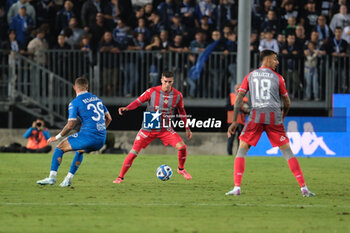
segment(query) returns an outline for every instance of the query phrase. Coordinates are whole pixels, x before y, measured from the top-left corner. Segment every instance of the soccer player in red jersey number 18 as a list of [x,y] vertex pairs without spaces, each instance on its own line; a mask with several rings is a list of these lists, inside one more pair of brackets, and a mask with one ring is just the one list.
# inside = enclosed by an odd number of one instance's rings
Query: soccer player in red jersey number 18
[[133,110],[140,106],[143,103],[147,102],[147,112],[154,112],[152,117],[159,117],[163,120],[160,122],[161,128],[153,129],[146,128],[144,123],[142,130],[141,128],[136,137],[132,148],[124,161],[122,168],[118,177],[113,183],[121,183],[124,179],[125,174],[131,166],[134,160],[140,151],[148,146],[154,139],[159,138],[165,146],[170,145],[174,147],[178,150],[178,157],[179,165],[177,171],[179,174],[183,175],[185,179],[192,179],[191,175],[183,168],[187,157],[187,149],[186,145],[179,135],[174,131],[170,124],[161,124],[164,122],[170,122],[175,108],[177,108],[179,114],[186,127],[186,135],[188,139],[192,139],[192,133],[190,129],[187,125],[187,119],[184,107],[182,93],[172,87],[174,80],[174,73],[167,71],[162,73],[161,86],[152,87],[146,91],[134,101],[127,106],[118,109],[120,115],[123,115],[123,112]]
[[[228,130],[228,136],[234,133],[237,126],[237,117],[245,95],[249,91],[250,98],[252,102],[252,108],[247,122],[240,136],[240,144],[234,164],[234,188],[225,195],[241,195],[241,182],[245,167],[245,159],[250,147],[256,145],[260,138],[261,134],[265,131],[273,147],[279,147],[291,170],[300,186],[303,197],[310,197],[316,195],[307,188],[304,179],[303,174],[297,159],[292,152],[289,144],[289,140],[286,134],[283,123],[290,107],[290,102],[283,77],[274,71],[279,63],[275,52],[270,50],[265,50],[260,53],[262,66],[248,74],[244,79],[237,95],[234,107],[234,119]],[[281,96],[283,101],[283,110],[281,110]]]

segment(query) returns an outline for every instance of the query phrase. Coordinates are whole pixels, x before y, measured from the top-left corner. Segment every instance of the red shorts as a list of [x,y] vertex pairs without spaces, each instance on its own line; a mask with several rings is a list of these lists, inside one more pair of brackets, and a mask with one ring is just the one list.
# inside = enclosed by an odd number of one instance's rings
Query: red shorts
[[263,131],[265,131],[268,137],[270,142],[273,147],[280,146],[281,146],[289,142],[289,139],[286,134],[285,129],[283,124],[276,125],[272,125],[259,123],[255,123],[254,121],[247,122],[239,138],[241,140],[252,146],[256,146],[260,138]]
[[158,138],[163,142],[164,146],[170,145],[174,147],[175,147],[178,142],[182,141],[182,139],[175,131],[171,129],[162,131],[156,131],[152,132],[141,129],[138,133],[136,137],[133,145],[133,149],[137,151],[139,151],[142,149],[146,148],[154,139]]

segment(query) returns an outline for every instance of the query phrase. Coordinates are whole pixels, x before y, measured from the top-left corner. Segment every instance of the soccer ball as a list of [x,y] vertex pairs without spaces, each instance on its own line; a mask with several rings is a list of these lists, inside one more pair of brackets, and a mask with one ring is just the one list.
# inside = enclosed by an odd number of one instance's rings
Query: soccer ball
[[173,173],[171,168],[167,165],[164,164],[164,165],[159,166],[157,170],[156,175],[160,180],[165,181],[169,180],[171,177]]

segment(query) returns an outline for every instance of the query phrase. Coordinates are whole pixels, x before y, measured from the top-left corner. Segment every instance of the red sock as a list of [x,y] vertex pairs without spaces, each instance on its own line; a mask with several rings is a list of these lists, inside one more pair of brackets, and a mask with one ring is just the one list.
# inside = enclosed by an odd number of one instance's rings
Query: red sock
[[181,147],[178,151],[178,157],[179,165],[179,169],[184,169],[184,165],[186,160],[187,154],[187,146],[185,145]]
[[128,171],[137,155],[134,155],[136,154],[130,152],[127,156],[124,161],[123,166],[119,175],[120,178],[124,178],[125,173]]
[[301,187],[305,186],[305,183],[302,171],[301,170],[300,166],[296,157],[294,157],[288,160],[288,164],[290,168],[300,186]]
[[235,186],[241,186],[241,182],[245,168],[245,158],[243,157],[237,157],[235,158],[234,167],[234,180]]

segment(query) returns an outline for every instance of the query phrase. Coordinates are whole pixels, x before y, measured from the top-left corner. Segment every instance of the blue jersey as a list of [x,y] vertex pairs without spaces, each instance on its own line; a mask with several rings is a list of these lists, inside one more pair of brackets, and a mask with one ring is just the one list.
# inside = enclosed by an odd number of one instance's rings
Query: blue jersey
[[88,92],[78,95],[69,105],[69,116],[68,120],[80,119],[82,125],[80,131],[81,132],[89,132],[97,135],[106,136],[106,128],[104,115],[108,113],[107,109],[100,98]]

